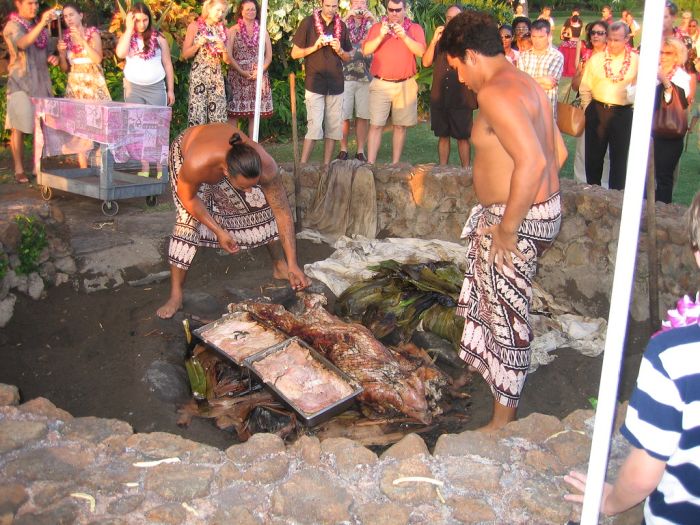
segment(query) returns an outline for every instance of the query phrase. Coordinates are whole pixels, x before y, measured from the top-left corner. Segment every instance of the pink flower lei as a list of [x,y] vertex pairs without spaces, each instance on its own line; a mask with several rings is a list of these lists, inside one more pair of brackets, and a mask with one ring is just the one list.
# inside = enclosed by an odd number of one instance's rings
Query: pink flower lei
[[694,302],[687,294],[677,301],[676,309],[668,310],[667,319],[662,322],[662,326],[660,330],[654,334],[654,336],[675,328],[684,327],[699,324],[700,318],[700,292],[697,292]]
[[[83,47],[79,44],[74,43],[72,40],[70,31],[66,31],[63,37],[63,41],[67,46],[68,50],[74,55],[78,55],[83,51]],[[90,27],[85,29],[85,40],[89,42],[94,34],[99,32],[96,27]]]
[[139,39],[143,41],[142,35],[135,32],[130,39],[129,56],[138,56],[144,60],[148,60],[154,57],[159,44],[158,43],[157,39],[160,34],[157,30],[153,30],[150,39],[148,52],[139,49],[138,42]]
[[[409,29],[412,24],[412,21],[407,17],[405,17],[402,26],[405,32],[407,33]],[[381,23],[385,23],[390,24],[388,20],[387,16],[385,16],[381,18]],[[394,30],[390,30],[389,33],[390,35],[395,36]]]
[[[30,24],[15,12],[14,12],[9,15],[9,20],[13,21],[22,26],[28,34],[36,25],[36,23]],[[37,49],[46,49],[48,42],[48,31],[44,28],[36,39],[34,44]]]
[[[313,13],[314,23],[316,31],[319,36],[323,36],[325,33],[324,25],[322,20],[321,13],[321,9],[315,9]],[[342,29],[342,23],[339,16],[336,14],[334,17],[334,31],[333,35],[334,39],[340,40]]]
[[348,29],[349,37],[353,45],[357,45],[366,37],[371,20],[369,18],[363,17],[359,23],[356,21],[354,16],[349,16],[346,22],[346,25]]
[[225,44],[226,42],[226,30],[223,22],[219,22],[212,26],[207,24],[203,17],[200,16],[197,20],[198,28],[198,33],[203,34],[207,40],[203,47],[214,57],[218,57],[222,55],[219,49],[216,45],[217,40]]
[[260,30],[260,26],[257,19],[254,20],[254,27],[252,36],[249,36],[248,34],[246,25],[242,17],[239,18],[237,23],[239,30],[240,37],[246,47],[258,47],[258,42]]

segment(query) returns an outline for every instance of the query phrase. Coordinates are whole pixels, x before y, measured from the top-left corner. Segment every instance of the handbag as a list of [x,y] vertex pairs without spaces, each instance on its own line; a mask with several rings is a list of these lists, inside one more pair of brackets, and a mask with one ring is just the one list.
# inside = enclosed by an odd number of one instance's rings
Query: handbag
[[671,100],[667,103],[663,94],[664,91],[662,83],[657,88],[655,106],[652,122],[652,137],[656,138],[675,139],[682,138],[686,135],[688,128],[687,110],[688,104],[685,94],[682,89],[672,83]]
[[580,106],[580,98],[576,97],[571,103],[568,102],[571,92],[571,86],[570,86],[563,101],[557,101],[557,125],[560,131],[565,134],[576,137],[582,136],[585,127],[585,116],[584,111]]

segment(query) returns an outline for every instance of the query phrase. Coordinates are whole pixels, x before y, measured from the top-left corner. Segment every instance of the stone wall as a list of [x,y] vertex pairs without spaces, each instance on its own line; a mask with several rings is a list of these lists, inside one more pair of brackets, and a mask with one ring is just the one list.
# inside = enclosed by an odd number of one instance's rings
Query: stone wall
[[[564,215],[561,233],[552,247],[541,259],[538,274],[538,283],[562,303],[564,296],[581,315],[606,317],[609,307],[618,237],[623,193],[562,180],[561,187]],[[375,177],[378,206],[378,228],[380,237],[407,237],[434,238],[458,242],[463,225],[471,208],[476,202],[470,172],[458,168],[429,165],[410,167],[409,165],[375,167]],[[699,273],[688,244],[684,218],[685,208],[677,205],[657,204],[657,246],[659,262],[660,317],[665,318],[665,312],[683,293],[693,293],[700,288]],[[636,321],[648,320],[648,276],[646,226],[643,219],[638,250],[631,313]],[[299,170],[300,182],[300,207],[303,215],[312,202],[319,179],[319,167],[305,164]],[[293,192],[292,175],[293,165],[282,165],[288,191]]]

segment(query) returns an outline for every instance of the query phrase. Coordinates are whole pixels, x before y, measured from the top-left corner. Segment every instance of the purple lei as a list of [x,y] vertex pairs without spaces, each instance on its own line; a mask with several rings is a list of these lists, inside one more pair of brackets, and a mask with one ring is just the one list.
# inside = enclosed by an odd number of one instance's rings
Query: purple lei
[[663,321],[661,329],[653,335],[655,335],[676,328],[699,324],[700,316],[700,292],[697,292],[695,298],[694,302],[687,294],[677,301],[676,309],[668,310],[667,319]]
[[[15,12],[10,14],[9,19],[10,20],[15,22],[22,26],[28,34],[36,25],[36,23],[31,25],[27,22]],[[39,49],[46,49],[48,42],[48,33],[45,27],[36,39],[34,43],[35,47]]]
[[237,22],[241,39],[245,46],[250,47],[258,47],[258,42],[260,30],[260,26],[258,21],[254,19],[254,27],[252,36],[249,36],[247,30],[246,25],[242,18],[239,18],[238,22]]

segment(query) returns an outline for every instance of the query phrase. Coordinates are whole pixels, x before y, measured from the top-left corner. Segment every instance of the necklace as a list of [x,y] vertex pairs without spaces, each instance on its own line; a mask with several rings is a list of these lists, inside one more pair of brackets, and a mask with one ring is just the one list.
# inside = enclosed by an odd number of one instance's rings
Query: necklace
[[[402,25],[405,32],[407,33],[409,29],[412,24],[411,20],[407,17],[405,17],[401,25]],[[391,24],[386,16],[382,17],[381,22],[384,23]],[[393,36],[395,36],[395,32],[394,31],[390,29],[389,33]]]
[[[132,36],[130,40],[130,45],[129,56],[137,56],[145,60],[149,60],[155,56],[158,45],[157,39],[159,35],[158,31],[153,30],[149,40],[148,50],[146,51],[146,44],[143,39],[143,35],[135,33]],[[140,40],[143,44],[141,49],[138,44]]]
[[[22,26],[28,34],[36,25],[36,22],[31,25],[24,19],[18,15],[19,14],[14,12],[10,14],[9,19],[10,20],[15,22]],[[34,42],[35,47],[42,50],[46,48],[48,43],[48,31],[44,27]]]
[[257,20],[254,20],[254,27],[253,32],[251,37],[248,34],[246,25],[242,18],[238,18],[238,24],[239,32],[242,42],[248,47],[257,47],[258,43],[260,28],[259,22]]
[[661,329],[653,335],[655,335],[676,328],[699,324],[700,318],[700,293],[697,293],[694,301],[687,295],[677,301],[676,309],[668,310],[667,319],[662,322]]
[[219,22],[212,26],[208,25],[204,19],[200,16],[197,20],[198,28],[198,32],[204,35],[207,41],[203,47],[214,57],[220,57],[222,54],[216,44],[218,41],[226,43],[226,33],[224,23]]
[[350,16],[346,22],[350,39],[352,44],[355,45],[359,44],[365,37],[369,28],[371,25],[371,19],[363,17],[360,22],[357,22],[354,16]]
[[[322,21],[321,14],[321,10],[317,9],[313,12],[314,23],[316,31],[320,37],[325,34],[325,30],[324,25]],[[336,14],[333,19],[334,25],[334,30],[333,35],[334,39],[340,40],[342,28],[340,17]]]
[[[70,31],[67,31],[63,37],[63,41],[67,46],[72,55],[79,55],[83,51],[83,47],[79,44],[73,42]],[[97,27],[90,27],[85,29],[85,40],[89,42],[94,34],[98,32]]]
[[622,81],[629,69],[631,62],[631,54],[630,50],[626,46],[624,53],[624,57],[622,65],[620,70],[617,74],[613,74],[611,67],[612,58],[609,54],[609,50],[605,49],[604,68],[605,76],[614,83]]

